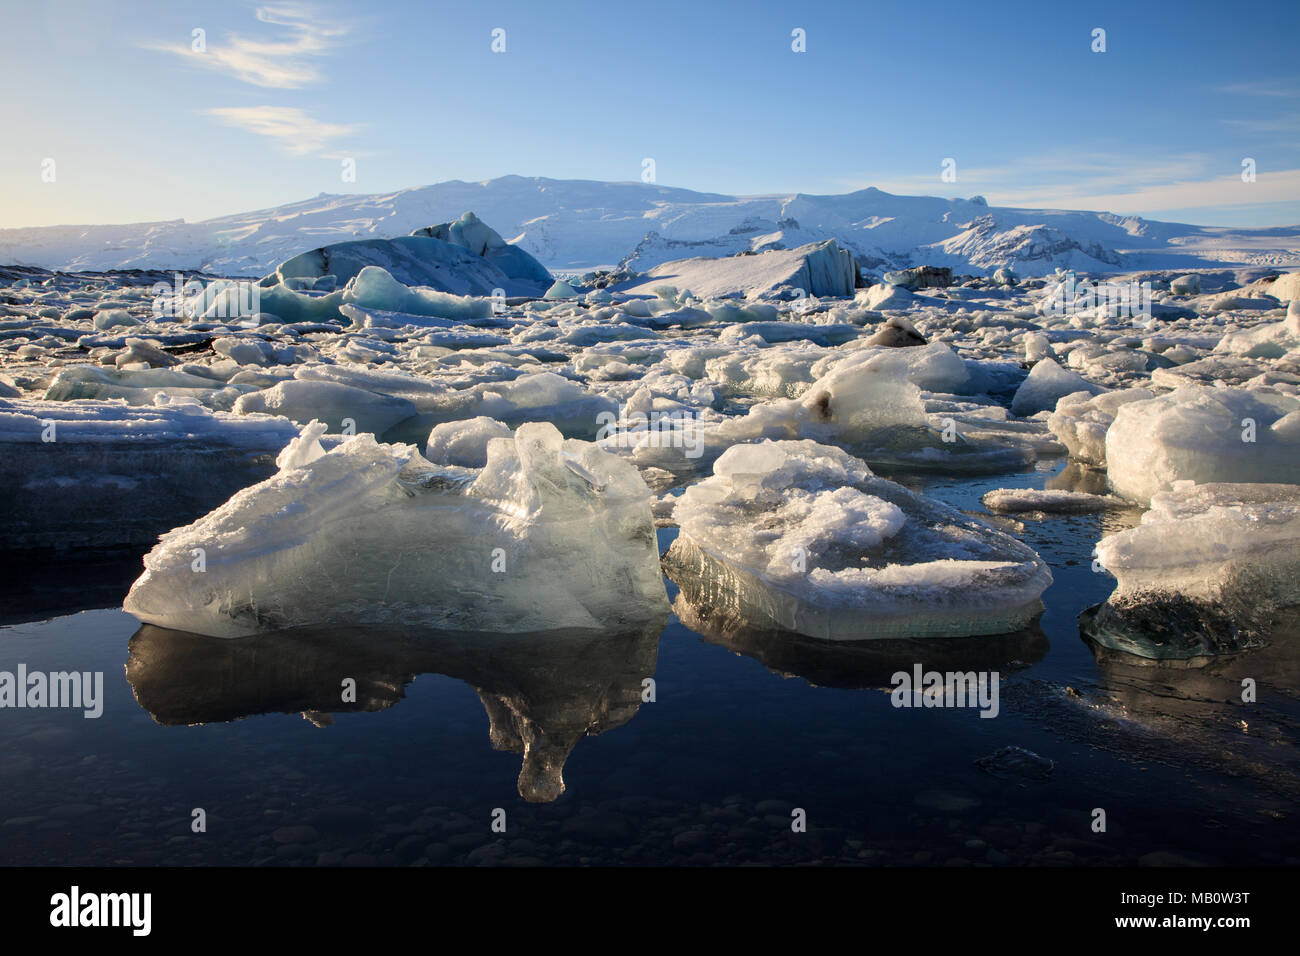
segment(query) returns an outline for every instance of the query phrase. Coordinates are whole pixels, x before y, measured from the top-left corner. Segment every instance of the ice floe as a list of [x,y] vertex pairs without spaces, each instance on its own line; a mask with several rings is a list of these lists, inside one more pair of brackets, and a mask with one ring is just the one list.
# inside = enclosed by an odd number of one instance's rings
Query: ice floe
[[319,624],[400,625],[501,632],[625,625],[654,618],[666,608],[647,487],[631,466],[585,442],[564,439],[552,425],[523,424],[512,437],[491,439],[483,469],[433,465],[409,445],[385,445],[359,433],[328,452],[318,443],[325,426],[313,422],[280,454],[277,474],[242,491],[198,521],[167,533],[145,558],[145,571],[129,592],[124,608],[145,622],[220,638]]
[[1003,633],[1021,628],[1041,610],[1040,595],[1052,580],[1050,571],[1032,550],[1013,538],[873,474],[866,464],[841,450],[809,441],[781,441],[732,447],[714,463],[713,476],[685,490],[673,511],[680,532],[664,558],[665,571],[691,603],[722,611],[751,626],[775,628],[830,640],[948,636]]

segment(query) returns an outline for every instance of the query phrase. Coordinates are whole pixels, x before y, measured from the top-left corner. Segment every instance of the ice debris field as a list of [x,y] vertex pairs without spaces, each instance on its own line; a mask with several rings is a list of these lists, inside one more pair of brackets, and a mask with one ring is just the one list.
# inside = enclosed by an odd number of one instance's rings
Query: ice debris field
[[[1052,572],[1014,533],[1015,522],[1101,512],[1128,515],[1126,528],[1101,537],[1088,560],[1117,580],[1110,601],[1085,615],[1084,630],[1099,643],[1146,657],[1196,658],[1267,642],[1270,613],[1300,603],[1300,275],[1263,264],[1086,272],[1058,266],[1019,273],[1010,261],[887,269],[834,237],[664,258],[646,249],[618,267],[557,275],[472,213],[392,238],[370,237],[296,250],[265,276],[234,278],[196,272],[53,272],[35,267],[0,268],[0,433],[5,551],[36,555],[150,548],[124,606],[145,623],[227,638],[316,624],[415,625],[501,632],[640,626],[669,614],[665,574],[688,605],[744,626],[838,641],[995,635],[1023,628],[1037,615]],[[1069,459],[1071,482],[1048,489],[998,488],[983,495],[983,512],[964,513],[906,487],[914,475],[998,476],[1049,470]],[[678,529],[661,557],[655,528]]]

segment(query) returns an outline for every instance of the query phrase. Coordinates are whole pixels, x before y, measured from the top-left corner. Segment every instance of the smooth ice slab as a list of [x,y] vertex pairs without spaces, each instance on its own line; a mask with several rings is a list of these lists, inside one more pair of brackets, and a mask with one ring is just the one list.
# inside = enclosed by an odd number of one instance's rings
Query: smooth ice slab
[[314,422],[280,455],[277,475],[240,493],[199,521],[166,534],[145,559],[146,571],[131,589],[124,608],[145,622],[217,637],[232,637],[317,623],[402,625],[504,632],[608,626],[647,620],[666,610],[648,489],[632,466],[582,441],[564,440],[552,425],[523,424],[512,437],[491,440],[482,470],[432,465],[410,445],[380,445],[369,434],[357,435],[327,453],[318,445],[324,426]]
[[48,401],[0,399],[0,482],[5,490],[5,543],[8,548],[105,548],[149,544],[162,532],[203,514],[241,489],[274,474],[274,458],[296,435],[299,429],[287,419],[262,415],[240,416],[212,411],[195,403],[137,407],[121,401]]
[[666,572],[691,603],[757,628],[776,628],[830,640],[1002,634],[1025,626],[1041,609],[1040,595],[1053,580],[1047,566],[1029,547],[960,513],[872,474],[865,463],[838,449],[808,441],[781,441],[732,447],[715,462],[713,476],[685,491],[673,512],[681,532],[663,559]]

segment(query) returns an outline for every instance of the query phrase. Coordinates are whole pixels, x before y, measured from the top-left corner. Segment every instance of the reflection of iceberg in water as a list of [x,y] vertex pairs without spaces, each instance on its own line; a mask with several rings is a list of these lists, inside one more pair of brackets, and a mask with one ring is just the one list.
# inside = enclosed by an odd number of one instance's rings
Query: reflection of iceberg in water
[[922,663],[927,671],[1016,671],[1043,658],[1049,647],[1048,640],[1036,622],[1023,629],[1009,634],[938,638],[884,639],[856,642],[829,641],[785,631],[754,628],[722,612],[705,610],[691,603],[679,592],[672,609],[682,623],[708,641],[754,659],[777,674],[801,677],[813,685],[846,689],[890,687],[892,675],[901,670],[910,672],[915,663]]
[[[161,725],[182,725],[233,720],[256,714],[300,712],[319,726],[332,722],[331,713],[385,710],[405,696],[404,686],[421,673],[440,673],[474,686],[488,714],[492,747],[524,755],[518,792],[533,803],[555,800],[564,790],[563,765],[579,739],[621,726],[634,716],[642,700],[642,681],[654,674],[662,620],[639,629],[616,633],[583,630],[511,635],[346,628],[297,630],[224,640],[145,625],[131,638],[126,674],[138,702]],[[345,677],[356,681],[355,702],[343,702],[341,687]]]

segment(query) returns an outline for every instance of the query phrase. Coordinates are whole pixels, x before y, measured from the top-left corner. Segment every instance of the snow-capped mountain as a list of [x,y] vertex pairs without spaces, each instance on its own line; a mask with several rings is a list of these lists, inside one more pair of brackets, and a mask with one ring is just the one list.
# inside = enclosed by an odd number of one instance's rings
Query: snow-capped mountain
[[1093,272],[1141,269],[1178,269],[1242,264],[1294,268],[1300,264],[1300,226],[1260,229],[1203,227],[1095,212],[991,207],[984,200],[899,196],[870,188],[846,194],[739,197],[654,185],[508,176],[482,182],[452,181],[385,194],[334,195],[193,223],[174,221],[123,225],[61,226],[0,230],[0,263],[68,270],[145,269],[197,269],[224,275],[262,275],[294,255],[325,244],[355,239],[398,237],[471,211],[555,271],[570,272],[621,262],[641,272],[668,260],[793,247],[831,237],[853,253],[868,272],[925,264],[948,266],[959,272],[984,274],[1007,264],[1023,275],[1047,274],[1059,266]]

